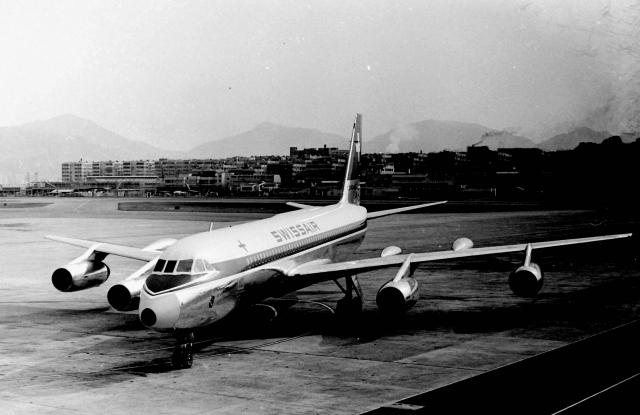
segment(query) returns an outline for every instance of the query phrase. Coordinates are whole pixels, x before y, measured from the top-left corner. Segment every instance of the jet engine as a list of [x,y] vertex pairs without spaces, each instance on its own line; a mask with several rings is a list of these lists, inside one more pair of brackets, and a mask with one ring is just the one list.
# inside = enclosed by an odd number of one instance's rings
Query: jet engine
[[[140,296],[143,286],[147,278],[151,273],[156,264],[157,260],[153,260],[146,264],[127,278],[121,282],[112,286],[107,293],[107,298],[110,305],[115,309],[119,311],[130,311],[137,310],[139,306]],[[178,240],[171,238],[162,238],[144,247],[143,250],[156,251],[162,251],[175,244]]]
[[112,286],[107,293],[107,298],[110,305],[115,309],[119,311],[132,311],[138,309],[140,298],[139,298],[145,279],[140,279],[138,280],[128,280]]
[[146,264],[126,279],[119,283],[112,286],[107,293],[107,298],[110,305],[115,309],[119,311],[130,311],[137,310],[139,305],[141,290],[147,278],[151,273],[157,261],[153,260]]
[[389,314],[397,314],[407,310],[413,306],[417,301],[419,297],[418,288],[419,286],[418,281],[411,277],[413,270],[411,263],[412,253],[406,257],[406,258],[393,280],[386,283],[380,288],[377,294],[376,300],[378,308],[382,313]]
[[419,297],[418,289],[419,285],[417,280],[411,277],[407,277],[397,280],[389,281],[380,288],[377,294],[376,301],[378,308],[383,314],[397,314],[407,310],[413,306],[417,301]]
[[523,297],[535,297],[543,285],[543,275],[542,271],[538,265],[534,263],[531,263],[527,266],[520,266],[509,275],[509,286],[515,295]]
[[99,260],[82,260],[72,262],[63,267],[56,269],[52,275],[52,283],[59,291],[68,292],[81,290],[100,285],[105,282],[110,274],[109,267]]
[[523,264],[517,268],[510,274],[508,279],[510,288],[515,295],[523,297],[534,297],[541,290],[543,283],[543,273],[540,267],[531,261],[531,246],[527,245],[525,260]]

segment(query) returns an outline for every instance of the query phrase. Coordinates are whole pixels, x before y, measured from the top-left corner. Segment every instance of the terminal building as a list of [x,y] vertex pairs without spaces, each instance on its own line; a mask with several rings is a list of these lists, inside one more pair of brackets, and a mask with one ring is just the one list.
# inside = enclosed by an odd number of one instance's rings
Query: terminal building
[[[62,193],[42,184],[30,186],[32,193],[41,195],[46,194],[84,195],[136,196],[217,195],[228,193],[245,193],[260,194],[273,192],[282,182],[281,176],[276,172],[280,169],[273,169],[274,161],[261,159],[237,157],[225,160],[203,159],[171,159],[116,161],[88,161],[66,162],[61,165],[62,184],[53,188],[66,188]],[[70,193],[67,188],[74,189]]]

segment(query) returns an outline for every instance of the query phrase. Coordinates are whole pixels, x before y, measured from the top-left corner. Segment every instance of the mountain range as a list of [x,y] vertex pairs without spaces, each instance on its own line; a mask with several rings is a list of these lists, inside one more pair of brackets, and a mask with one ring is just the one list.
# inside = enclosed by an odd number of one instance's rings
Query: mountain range
[[0,184],[14,184],[23,182],[28,173],[33,181],[35,171],[42,179],[55,179],[61,176],[61,163],[66,161],[93,160],[155,159],[161,157],[184,157],[182,153],[163,150],[142,142],[128,139],[108,130],[89,120],[66,114],[44,121],[38,121],[12,127],[0,127]]
[[[314,129],[288,127],[265,122],[244,133],[202,144],[187,152],[164,150],[142,142],[129,139],[108,130],[89,120],[67,114],[43,121],[39,121],[11,127],[0,127],[0,184],[13,184],[22,183],[28,173],[34,180],[36,171],[40,178],[54,180],[61,175],[61,163],[66,161],[89,160],[122,160],[170,158],[223,158],[235,156],[264,155],[288,155],[290,147],[307,148],[327,146],[346,149],[349,140],[348,133],[343,136]],[[498,148],[531,148],[537,146],[530,139],[505,131],[499,131],[477,124],[450,121],[426,120],[397,127],[365,141],[362,148],[365,153],[386,152],[436,152],[444,150],[461,151],[474,144],[487,146],[494,150]],[[566,133],[557,135],[537,145],[541,149],[548,151],[573,149],[581,142],[600,142],[609,135],[582,127]],[[631,141],[633,137],[623,137],[623,141]]]
[[579,127],[566,133],[556,135],[542,142],[538,145],[542,150],[547,151],[570,150],[574,149],[580,142],[598,143],[602,142],[605,138],[609,137],[610,133],[595,131],[586,127]]
[[236,135],[218,140],[211,141],[196,147],[189,151],[189,155],[195,158],[224,158],[236,156],[263,155],[288,155],[290,147],[305,148],[314,148],[322,146],[344,148],[348,147],[348,137],[319,131],[315,129],[288,127],[264,122],[249,131]]

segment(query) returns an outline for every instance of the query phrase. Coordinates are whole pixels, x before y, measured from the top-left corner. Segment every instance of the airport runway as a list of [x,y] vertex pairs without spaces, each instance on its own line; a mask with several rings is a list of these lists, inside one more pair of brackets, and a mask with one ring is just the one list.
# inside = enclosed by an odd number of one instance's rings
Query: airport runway
[[[640,284],[635,246],[628,241],[534,252],[534,259],[546,272],[545,286],[536,300],[519,299],[510,294],[505,278],[519,260],[516,255],[429,264],[414,274],[421,282],[421,300],[404,318],[393,321],[381,319],[375,308],[375,292],[394,272],[377,272],[360,278],[366,295],[365,311],[360,322],[347,328],[315,301],[333,305],[340,295],[332,282],[308,288],[297,294],[297,303],[283,310],[277,319],[269,323],[258,308],[199,335],[199,349],[192,369],[173,371],[169,359],[174,339],[142,328],[135,314],[111,313],[105,298],[109,287],[142,265],[134,261],[108,257],[113,276],[101,287],[74,293],[58,293],[50,283],[51,271],[82,253],[81,249],[42,239],[48,233],[140,246],[166,236],[180,236],[208,229],[211,220],[216,227],[228,226],[230,220],[257,219],[261,214],[232,214],[201,212],[128,212],[116,210],[117,199],[24,199],[36,205],[20,207],[15,199],[3,199],[0,210],[0,403],[4,413],[144,413],[297,414],[304,413],[353,414],[372,410],[570,343],[638,318]],[[394,243],[409,251],[448,249],[453,240],[464,235],[473,239],[477,246],[604,234],[638,230],[639,218],[608,212],[572,211],[519,212],[399,215],[370,222],[367,238],[355,257],[377,256],[383,248]]]

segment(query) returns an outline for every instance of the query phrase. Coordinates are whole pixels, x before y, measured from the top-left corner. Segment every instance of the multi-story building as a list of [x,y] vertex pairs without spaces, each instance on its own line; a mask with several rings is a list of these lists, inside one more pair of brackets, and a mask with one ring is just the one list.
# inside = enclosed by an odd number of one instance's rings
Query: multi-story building
[[151,176],[156,174],[156,162],[152,160],[135,160],[131,161],[123,161],[123,176]]
[[63,182],[84,182],[88,176],[92,175],[92,170],[93,162],[81,160],[77,162],[68,162],[62,163],[62,168],[61,166],[62,173],[61,177]]

